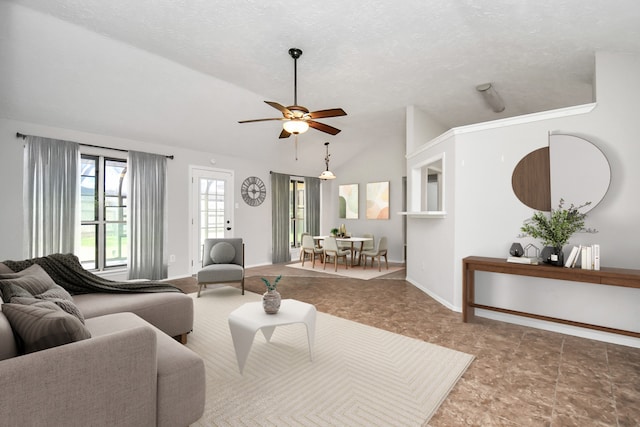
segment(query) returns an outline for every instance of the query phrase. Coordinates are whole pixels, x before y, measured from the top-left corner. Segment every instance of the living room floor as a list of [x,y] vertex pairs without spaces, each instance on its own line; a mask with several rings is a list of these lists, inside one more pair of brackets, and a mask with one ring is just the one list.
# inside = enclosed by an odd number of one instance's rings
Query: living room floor
[[[245,290],[261,294],[266,290],[261,277],[272,279],[282,273],[278,288],[283,298],[292,298],[314,304],[320,311],[421,340],[471,354],[477,357],[427,425],[432,426],[476,425],[537,426],[640,426],[640,349],[617,345],[480,318],[471,323],[462,323],[460,313],[452,312],[406,281],[404,270],[367,281],[324,274],[320,265],[317,273],[287,267],[283,264],[246,269]],[[195,292],[194,280],[176,283],[187,292]]]

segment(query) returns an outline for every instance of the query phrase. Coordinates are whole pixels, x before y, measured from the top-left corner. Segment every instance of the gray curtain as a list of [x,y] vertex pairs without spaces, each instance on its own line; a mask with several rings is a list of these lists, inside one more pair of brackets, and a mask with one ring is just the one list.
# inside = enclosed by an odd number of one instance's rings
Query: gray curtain
[[167,208],[166,185],[167,181],[166,166],[166,157],[153,154],[129,151],[128,163],[129,183],[129,270],[128,275],[129,279],[142,279],[157,280],[166,278],[168,270],[167,257],[165,253],[167,232]]
[[305,177],[305,198],[307,230],[312,236],[316,236],[320,234],[320,185],[321,181],[319,178],[311,177]]
[[24,203],[25,257],[30,258],[44,256],[55,253],[73,253],[75,248],[79,205],[79,180],[80,160],[79,147],[77,143],[33,136],[26,136],[23,189]]
[[287,262],[291,260],[289,242],[289,190],[290,176],[271,172],[272,201],[272,264]]

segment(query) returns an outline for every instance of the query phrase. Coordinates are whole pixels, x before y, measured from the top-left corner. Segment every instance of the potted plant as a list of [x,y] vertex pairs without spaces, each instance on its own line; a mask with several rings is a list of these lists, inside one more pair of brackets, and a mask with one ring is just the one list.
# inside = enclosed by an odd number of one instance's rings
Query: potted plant
[[564,265],[564,258],[562,248],[569,240],[574,233],[578,231],[585,231],[584,226],[586,214],[578,211],[588,205],[592,202],[587,202],[577,207],[572,204],[567,208],[564,207],[564,199],[561,198],[557,209],[552,209],[550,213],[540,212],[535,212],[533,216],[525,221],[520,229],[524,236],[530,236],[541,240],[544,245],[549,247],[547,251],[543,250],[543,261],[555,265]]
[[281,279],[283,275],[278,275],[273,283],[269,282],[269,280],[265,278],[260,278],[265,284],[267,288],[267,292],[263,293],[263,308],[267,314],[276,314],[280,308],[281,300],[281,296],[276,289],[278,283]]
[[330,231],[330,235],[335,237],[336,236],[337,236],[339,232],[338,228],[332,228]]

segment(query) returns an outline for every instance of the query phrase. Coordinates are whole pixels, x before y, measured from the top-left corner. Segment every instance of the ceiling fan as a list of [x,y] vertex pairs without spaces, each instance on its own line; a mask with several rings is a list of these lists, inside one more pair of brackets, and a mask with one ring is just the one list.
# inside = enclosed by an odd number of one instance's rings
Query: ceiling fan
[[315,121],[316,119],[345,116],[346,112],[340,108],[321,110],[311,112],[305,107],[298,105],[297,98],[297,60],[303,53],[301,49],[295,48],[291,48],[288,52],[290,56],[294,59],[294,105],[286,107],[276,102],[268,101],[263,101],[282,113],[282,117],[239,121],[239,123],[245,123],[267,121],[283,121],[283,128],[278,138],[287,138],[292,134],[296,135],[306,132],[311,127],[317,130],[333,135],[339,134],[340,129]]

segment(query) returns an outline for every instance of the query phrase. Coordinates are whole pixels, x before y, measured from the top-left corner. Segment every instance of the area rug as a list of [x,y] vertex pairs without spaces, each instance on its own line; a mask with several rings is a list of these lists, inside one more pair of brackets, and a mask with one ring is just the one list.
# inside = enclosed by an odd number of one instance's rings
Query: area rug
[[312,262],[306,261],[304,266],[300,263],[287,264],[286,266],[293,268],[309,271],[324,273],[363,280],[367,280],[379,277],[402,270],[406,267],[401,266],[397,267],[390,267],[387,269],[383,266],[381,271],[379,272],[376,264],[374,268],[367,267],[367,269],[363,269],[362,266],[350,267],[346,270],[343,264],[339,264],[336,272],[333,264],[327,264],[326,269],[323,269],[323,264],[320,262],[316,262],[315,268],[312,267]]
[[305,325],[297,324],[277,327],[269,343],[258,331],[242,375],[239,371],[227,321],[228,314],[243,303],[261,300],[261,296],[248,291],[243,297],[237,288],[223,287],[209,291],[197,299],[193,293],[195,313],[194,331],[189,335],[187,346],[204,358],[206,371],[206,404],[204,416],[194,426],[420,426],[428,421],[473,360],[473,356],[320,312],[317,313],[316,336],[312,362],[310,358]]

